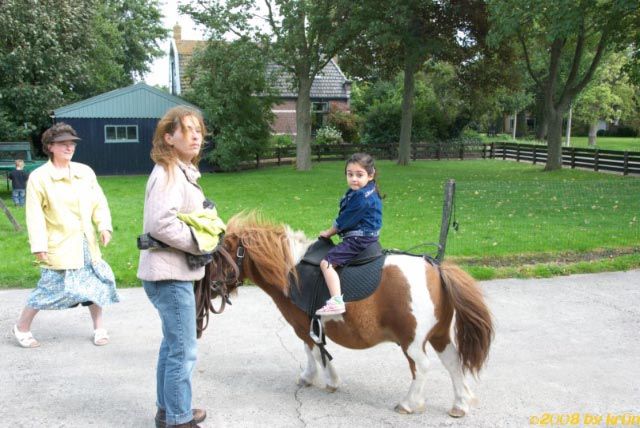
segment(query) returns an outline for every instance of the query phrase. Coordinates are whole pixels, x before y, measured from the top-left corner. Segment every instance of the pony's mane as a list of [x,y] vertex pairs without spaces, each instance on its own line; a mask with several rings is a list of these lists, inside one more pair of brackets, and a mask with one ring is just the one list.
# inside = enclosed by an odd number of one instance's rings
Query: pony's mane
[[289,275],[294,269],[294,264],[289,246],[285,225],[275,223],[264,218],[261,213],[254,211],[247,211],[235,215],[227,222],[226,237],[237,237],[247,251],[247,255],[255,265],[260,276],[271,285],[279,287],[286,294],[288,290]]

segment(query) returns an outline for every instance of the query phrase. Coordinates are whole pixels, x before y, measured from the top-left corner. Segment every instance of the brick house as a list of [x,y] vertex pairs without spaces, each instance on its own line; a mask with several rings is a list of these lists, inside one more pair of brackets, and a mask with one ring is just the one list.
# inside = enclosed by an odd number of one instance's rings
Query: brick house
[[[351,83],[342,72],[336,62],[332,59],[315,78],[311,90],[312,119],[315,130],[325,124],[328,113],[333,109],[350,111],[350,105]],[[272,109],[275,116],[272,128],[274,134],[284,134],[293,135],[297,134],[296,125],[296,106],[297,94],[291,87],[291,77],[276,64],[268,64],[268,72],[278,71],[278,78],[275,84],[280,93],[280,100]],[[170,77],[170,92],[174,95],[179,95],[189,87],[189,82],[182,72],[187,66],[196,48],[203,45],[207,41],[195,40],[182,40],[181,35],[181,27],[177,24],[173,29],[173,37],[171,41],[169,55]]]

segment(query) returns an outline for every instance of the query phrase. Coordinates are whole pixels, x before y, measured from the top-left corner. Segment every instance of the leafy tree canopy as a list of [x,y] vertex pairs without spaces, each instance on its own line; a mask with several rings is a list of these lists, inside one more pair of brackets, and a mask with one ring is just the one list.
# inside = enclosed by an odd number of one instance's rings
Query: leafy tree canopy
[[[548,137],[549,154],[545,170],[561,169],[562,120],[571,103],[592,79],[604,56],[608,52],[625,50],[638,34],[639,7],[637,0],[618,0],[608,1],[586,0],[582,1],[566,0],[540,0],[533,2],[523,2],[519,0],[492,0],[488,2],[492,24],[491,37],[494,42],[500,42],[506,39],[518,41],[530,76],[544,95],[544,110],[545,120],[548,125]],[[535,55],[535,52],[543,52],[546,58],[542,55]]]
[[196,52],[189,65],[187,75],[191,80],[191,89],[184,94],[186,98],[202,108],[208,125],[210,127],[215,148],[207,157],[225,170],[236,169],[242,161],[253,159],[268,145],[270,133],[270,123],[273,118],[271,108],[275,100],[273,85],[267,72],[267,65],[259,47],[248,39],[244,38],[231,42],[212,42],[207,44],[205,48]]
[[148,68],[149,61],[161,53],[157,45],[158,39],[167,35],[161,24],[157,0],[3,0],[0,4],[0,14],[4,23],[0,28],[0,122],[5,122],[0,139],[9,139],[25,132],[17,130],[26,128],[29,133],[36,133],[50,123],[49,113],[56,107],[132,83],[134,76],[141,76]]
[[281,66],[292,75],[292,87],[298,95],[296,107],[296,127],[297,167],[301,170],[311,169],[311,155],[310,144],[311,136],[310,91],[312,82],[318,73],[359,31],[359,21],[351,18],[360,3],[349,0],[330,0],[316,1],[294,0],[266,0],[260,3],[249,0],[206,1],[198,0],[181,7],[181,10],[191,15],[194,20],[209,29],[212,40],[222,40],[230,34],[240,37],[245,37],[255,42],[264,49],[264,54]]

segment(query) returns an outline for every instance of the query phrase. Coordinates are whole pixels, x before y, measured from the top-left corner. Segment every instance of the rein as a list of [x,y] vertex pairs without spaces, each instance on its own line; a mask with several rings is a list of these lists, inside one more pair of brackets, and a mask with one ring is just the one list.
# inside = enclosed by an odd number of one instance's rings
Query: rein
[[[213,260],[205,266],[205,276],[200,280],[194,282],[194,290],[196,306],[197,339],[201,337],[203,332],[209,325],[209,313],[220,314],[224,311],[226,304],[232,304],[229,298],[229,286],[236,288],[243,285],[242,273],[245,250],[243,245],[239,245],[237,249],[235,261],[224,247],[220,246],[213,252]],[[217,310],[213,303],[213,299],[220,296],[221,300],[220,306]],[[226,275],[227,268],[231,268],[231,273]]]

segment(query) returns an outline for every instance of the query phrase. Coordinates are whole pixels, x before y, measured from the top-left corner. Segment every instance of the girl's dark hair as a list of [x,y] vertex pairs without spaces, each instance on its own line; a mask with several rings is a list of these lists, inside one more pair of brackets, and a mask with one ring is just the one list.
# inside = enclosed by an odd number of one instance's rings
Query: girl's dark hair
[[377,182],[378,171],[375,167],[375,163],[373,157],[366,153],[355,153],[348,159],[345,165],[345,175],[348,165],[353,164],[357,164],[365,170],[368,174],[373,176],[373,180],[375,184],[375,188],[378,195],[382,200],[386,195],[381,195],[380,189]]

